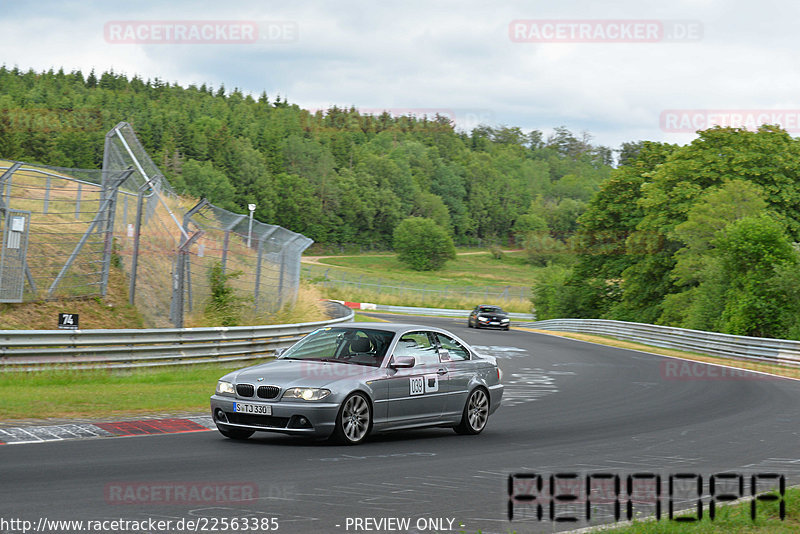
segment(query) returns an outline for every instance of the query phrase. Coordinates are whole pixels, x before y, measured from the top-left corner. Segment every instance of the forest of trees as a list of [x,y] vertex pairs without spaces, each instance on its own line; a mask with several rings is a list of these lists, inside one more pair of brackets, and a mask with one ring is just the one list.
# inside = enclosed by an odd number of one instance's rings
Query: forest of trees
[[539,317],[603,318],[668,325],[735,334],[800,339],[800,260],[797,243],[800,239],[800,142],[778,127],[763,126],[757,132],[730,128],[714,128],[700,132],[698,138],[689,145],[681,146],[647,142],[637,144],[631,155],[610,176],[579,219],[580,229],[572,239],[571,249],[578,252],[574,264],[552,263],[545,269],[535,290]]
[[449,231],[457,245],[502,242],[544,225],[549,232],[563,239],[575,231],[578,217],[609,174],[613,150],[592,145],[587,134],[577,137],[562,127],[545,139],[540,131],[526,133],[515,127],[478,127],[469,132],[456,131],[448,118],[360,114],[356,109],[335,108],[310,114],[278,96],[254,98],[237,90],[172,84],[106,72],[101,74],[57,71],[37,72],[1,67],[0,72],[0,157],[64,167],[95,168],[101,167],[104,134],[119,121],[128,121],[177,192],[207,198],[214,204],[244,214],[248,203],[257,204],[256,218],[264,222],[281,225],[324,244],[353,244],[368,248],[390,248],[395,226],[410,216],[431,218]]

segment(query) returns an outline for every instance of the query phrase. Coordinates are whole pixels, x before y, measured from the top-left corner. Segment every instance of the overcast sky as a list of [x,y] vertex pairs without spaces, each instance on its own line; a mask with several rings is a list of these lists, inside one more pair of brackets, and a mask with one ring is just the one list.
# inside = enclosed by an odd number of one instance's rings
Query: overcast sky
[[[595,142],[616,148],[622,141],[651,140],[686,143],[693,139],[692,126],[730,121],[780,122],[796,136],[800,134],[799,4],[795,2],[698,0],[597,2],[593,1],[443,1],[259,0],[73,3],[0,0],[0,63],[25,69],[109,70],[188,85],[205,83],[257,94],[264,90],[272,97],[278,94],[306,109],[353,105],[370,113],[385,109],[399,113],[441,113],[454,118],[458,127],[467,129],[479,123],[548,131],[562,124],[577,133],[588,130]],[[175,30],[184,32],[180,44],[169,40]]]

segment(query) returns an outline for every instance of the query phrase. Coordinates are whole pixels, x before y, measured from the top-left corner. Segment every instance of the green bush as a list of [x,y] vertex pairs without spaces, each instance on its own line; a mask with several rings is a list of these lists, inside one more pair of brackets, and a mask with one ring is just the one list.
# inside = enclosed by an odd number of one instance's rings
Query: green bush
[[225,273],[220,262],[216,262],[212,267],[209,273],[209,279],[211,294],[205,308],[205,313],[208,320],[215,325],[228,326],[238,326],[243,311],[244,299],[236,296],[234,288],[228,282],[241,275],[241,271]]
[[503,260],[504,256],[502,249],[499,245],[495,244],[491,244],[489,248],[489,252],[493,259],[498,260]]
[[541,320],[570,317],[569,309],[571,308],[566,284],[571,274],[571,269],[557,264],[552,264],[538,271],[536,282],[532,289],[532,303],[535,310],[537,320]]
[[529,232],[525,237],[523,244],[529,263],[536,266],[545,266],[551,263],[563,260],[570,252],[569,247],[561,241],[552,237],[546,233],[541,233]]
[[394,248],[398,255],[398,259],[412,268],[419,271],[438,270],[442,268],[448,259],[455,259],[455,248],[451,237],[447,231],[431,219],[416,217],[412,217],[404,220],[397,226],[393,234]]

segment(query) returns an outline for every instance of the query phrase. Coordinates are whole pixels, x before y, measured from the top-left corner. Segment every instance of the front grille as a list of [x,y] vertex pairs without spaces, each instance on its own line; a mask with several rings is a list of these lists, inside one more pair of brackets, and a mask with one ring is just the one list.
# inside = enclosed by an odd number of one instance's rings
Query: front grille
[[254,386],[250,384],[238,384],[236,387],[237,394],[241,397],[252,397],[254,393]]
[[286,428],[289,418],[287,417],[282,417],[259,415],[236,413],[226,413],[229,422],[235,424],[239,424],[251,426],[255,426],[277,428]]
[[257,390],[257,397],[264,399],[272,399],[277,397],[280,392],[280,388],[273,386],[259,386]]

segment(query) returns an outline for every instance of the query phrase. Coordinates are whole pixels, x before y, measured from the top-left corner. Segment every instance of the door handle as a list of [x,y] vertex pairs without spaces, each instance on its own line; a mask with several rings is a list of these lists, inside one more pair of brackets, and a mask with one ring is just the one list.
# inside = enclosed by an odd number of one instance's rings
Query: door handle
[[448,373],[447,369],[443,368],[441,368],[437,370],[437,374],[439,375],[443,375]]

